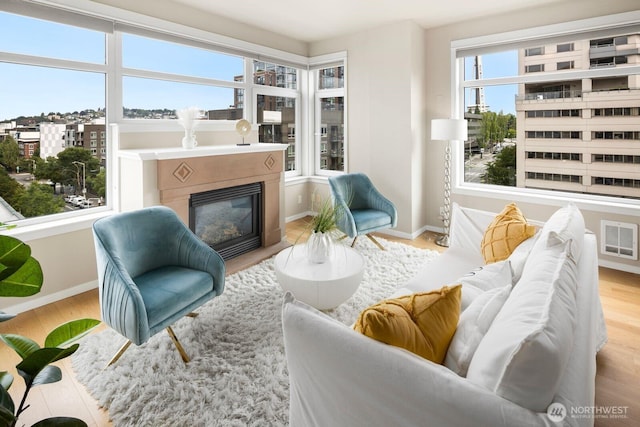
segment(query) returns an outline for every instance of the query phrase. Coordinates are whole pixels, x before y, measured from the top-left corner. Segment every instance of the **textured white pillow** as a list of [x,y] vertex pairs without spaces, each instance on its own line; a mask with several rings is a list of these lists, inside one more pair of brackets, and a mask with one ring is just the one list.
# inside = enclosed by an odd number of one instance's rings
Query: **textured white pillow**
[[512,284],[512,271],[509,260],[504,260],[498,262],[481,266],[476,268],[465,275],[452,284],[462,284],[461,309],[462,311],[466,310],[473,301],[485,291],[499,287],[503,287],[507,284]]
[[541,234],[541,230],[538,230],[535,235],[524,241],[517,246],[509,257],[508,259],[510,263],[512,272],[512,279],[514,286],[520,278],[530,253]]
[[505,286],[489,290],[478,296],[460,316],[459,322],[456,331],[450,343],[444,363],[447,367],[461,376],[466,376],[469,365],[474,354],[478,346],[511,292],[512,286],[510,282]]
[[577,261],[580,256],[584,241],[585,225],[583,216],[577,207],[572,202],[568,206],[558,209],[549,219],[544,225],[541,232],[543,242],[550,246],[571,242],[570,247],[570,256]]
[[536,412],[544,412],[552,401],[571,353],[576,320],[576,263],[568,254],[571,241],[563,245],[556,245],[549,247],[545,244],[534,246],[520,280],[514,288],[483,339],[480,343],[470,363],[467,378],[472,382],[484,387],[509,400]]

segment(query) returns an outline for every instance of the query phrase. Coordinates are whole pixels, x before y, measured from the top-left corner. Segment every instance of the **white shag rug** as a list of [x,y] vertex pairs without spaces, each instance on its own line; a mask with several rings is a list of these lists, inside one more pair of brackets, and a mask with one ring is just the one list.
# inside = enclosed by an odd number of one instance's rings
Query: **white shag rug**
[[[80,348],[72,357],[73,367],[79,380],[108,412],[115,426],[288,426],[289,386],[282,336],[281,317],[283,292],[277,282],[272,258],[227,277],[224,292],[198,309],[199,317],[181,319],[174,326],[174,330],[192,360],[185,366],[166,332],[158,333],[142,346],[131,346],[116,364],[103,370],[105,365],[126,339],[110,329],[87,336],[81,343]],[[326,311],[328,315],[348,325],[353,323],[362,309],[386,297],[416,274],[425,263],[438,255],[437,251],[421,249],[379,238],[387,250],[381,251],[365,238],[360,238],[355,247],[366,259],[363,281],[357,292],[346,302],[335,309]]]

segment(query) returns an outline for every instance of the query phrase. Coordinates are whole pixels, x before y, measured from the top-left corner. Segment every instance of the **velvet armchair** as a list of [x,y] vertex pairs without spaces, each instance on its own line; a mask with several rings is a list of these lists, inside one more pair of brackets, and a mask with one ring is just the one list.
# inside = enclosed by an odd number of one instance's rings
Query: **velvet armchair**
[[352,246],[354,245],[358,236],[365,235],[376,244],[379,248],[384,250],[383,246],[370,234],[375,231],[395,227],[397,223],[397,211],[394,204],[377,190],[368,176],[362,173],[351,173],[332,177],[328,179],[337,215],[337,226],[347,236],[353,238]]
[[113,215],[96,221],[93,226],[97,263],[100,301],[102,320],[128,340],[108,364],[114,363],[132,343],[140,345],[162,329],[167,329],[184,362],[188,362],[189,358],[174,334],[171,325],[186,314],[194,318],[193,310],[223,292],[225,280],[225,264],[220,255],[197,237],[169,207],[155,206]]

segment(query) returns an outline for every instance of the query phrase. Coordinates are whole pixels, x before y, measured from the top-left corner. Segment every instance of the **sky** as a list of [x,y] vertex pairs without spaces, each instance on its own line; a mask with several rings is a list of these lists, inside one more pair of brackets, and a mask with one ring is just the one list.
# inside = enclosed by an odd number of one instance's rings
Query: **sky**
[[[105,108],[105,75],[100,72],[77,71],[0,62],[0,121],[23,115],[38,115],[42,113],[57,112],[63,113],[91,109]],[[105,64],[105,38],[102,33],[75,27],[0,12],[0,26],[3,34],[0,38],[0,51],[99,64]],[[123,65],[127,67],[233,81],[234,77],[243,73],[243,62],[242,58],[135,36],[124,35]],[[234,101],[232,88],[216,87],[129,77],[125,77],[123,102],[125,107],[149,109],[158,108],[180,109],[191,106],[197,106],[202,109],[215,109],[228,108]]]
[[[517,50],[503,52],[482,55],[481,59],[482,65],[482,78],[486,79],[490,78],[518,76],[518,55]],[[515,96],[517,93],[517,85],[502,85],[498,86],[485,86],[484,92],[485,96],[485,103],[490,111],[515,114]],[[474,57],[465,57],[465,79],[474,79]],[[475,96],[467,96],[465,98],[465,106],[476,104]]]
[[[23,115],[27,116],[53,112],[63,113],[91,109],[105,108],[105,77],[103,73],[23,65],[0,62],[0,121]],[[105,63],[105,36],[100,32],[0,12],[0,26],[3,35],[0,39],[0,51],[101,64]],[[230,81],[243,73],[243,58],[126,34],[123,37],[123,66],[127,67]],[[233,88],[190,84],[125,76],[123,82],[123,105],[128,108],[157,109],[178,109],[194,106],[204,109],[225,109],[234,103]],[[504,53],[491,54],[482,56],[484,78],[517,75],[517,50]],[[517,91],[517,85],[485,87],[485,101],[491,111],[515,114],[514,98]],[[465,60],[466,74],[472,76],[473,56]],[[465,105],[475,104],[475,99],[467,95]]]

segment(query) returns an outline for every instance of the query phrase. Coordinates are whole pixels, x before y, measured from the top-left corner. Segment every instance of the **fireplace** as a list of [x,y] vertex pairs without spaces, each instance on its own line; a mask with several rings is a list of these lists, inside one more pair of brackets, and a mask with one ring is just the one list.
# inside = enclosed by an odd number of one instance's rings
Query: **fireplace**
[[192,231],[207,244],[214,249],[226,260],[230,259],[258,248],[262,246],[261,234],[262,230],[262,184],[257,182],[248,184],[191,194],[189,201],[189,225]]

